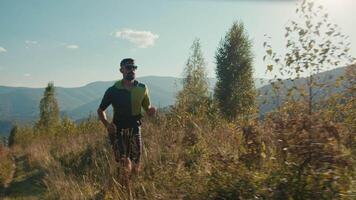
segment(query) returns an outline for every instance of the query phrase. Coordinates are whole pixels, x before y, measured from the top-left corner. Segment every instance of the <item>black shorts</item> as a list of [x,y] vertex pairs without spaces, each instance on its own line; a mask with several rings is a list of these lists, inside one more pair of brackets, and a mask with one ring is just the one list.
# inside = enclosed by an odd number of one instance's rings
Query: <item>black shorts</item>
[[110,140],[114,153],[116,161],[119,162],[123,158],[130,158],[130,160],[136,163],[139,163],[142,151],[141,129],[141,127],[137,126],[139,127],[129,128],[118,128],[117,132],[114,134],[109,134],[110,138]]

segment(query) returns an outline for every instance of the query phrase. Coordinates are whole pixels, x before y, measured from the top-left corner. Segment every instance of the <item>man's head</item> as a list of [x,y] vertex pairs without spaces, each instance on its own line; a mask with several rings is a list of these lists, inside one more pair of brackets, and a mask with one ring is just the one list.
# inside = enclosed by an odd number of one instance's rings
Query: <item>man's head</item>
[[134,59],[130,58],[124,58],[120,63],[120,71],[123,75],[123,78],[130,81],[135,79],[135,72],[137,68],[137,67],[134,62]]

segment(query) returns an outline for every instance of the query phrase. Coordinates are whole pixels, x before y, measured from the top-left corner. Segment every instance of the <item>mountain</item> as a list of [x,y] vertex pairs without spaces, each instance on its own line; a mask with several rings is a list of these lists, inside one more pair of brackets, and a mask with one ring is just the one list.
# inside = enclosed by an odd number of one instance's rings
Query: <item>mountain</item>
[[[56,95],[60,109],[62,114],[70,117],[76,120],[88,116],[89,113],[95,111],[99,104],[103,95],[107,88],[114,84],[114,81],[99,81],[90,83],[82,87],[70,88],[56,87]],[[45,89],[41,88],[11,87],[0,86],[0,121],[27,121],[31,122],[37,120],[39,112],[39,103]],[[182,79],[173,77],[148,76],[144,77],[138,78],[139,81],[148,85],[152,103],[159,107],[165,107],[174,104],[176,94],[182,87]],[[217,80],[210,78],[209,80],[212,90]],[[257,87],[260,87],[262,80],[258,79],[256,82]]]
[[[275,94],[273,94],[272,89],[272,85],[268,84],[264,86],[259,89],[259,93],[261,94],[258,99],[260,103],[260,115],[264,115],[266,113],[271,111],[277,107],[279,103],[283,102],[287,95],[289,88],[290,90],[293,86],[297,86],[299,88],[303,86],[305,87],[307,83],[307,78],[299,78],[301,79],[289,80],[283,80],[282,83],[283,87],[279,91],[278,96],[279,94],[279,102],[276,102]],[[346,67],[342,67],[327,71],[314,75],[314,78],[318,84],[324,84],[324,87],[318,88],[314,87],[313,98],[317,101],[328,98],[332,94],[338,93],[346,89],[342,85],[339,87],[335,87],[335,84],[338,79],[345,74]],[[294,97],[296,98],[300,98],[300,94],[295,94]],[[265,101],[267,103],[261,103]]]
[[[0,120],[14,121],[35,121],[39,113],[39,103],[45,89],[41,88],[10,87],[0,86]],[[106,89],[112,85],[113,85],[114,81],[101,82],[93,82],[82,87],[70,88],[56,87],[56,95],[61,112],[64,113],[70,114],[76,111],[79,112],[83,111],[91,105],[97,107]],[[175,78],[167,77],[144,77],[139,79],[141,81],[147,83],[153,92],[151,94],[153,102],[159,102],[164,106],[170,103],[175,97],[171,94],[168,94],[173,92]],[[90,111],[88,110],[85,115]]]
[[12,122],[8,121],[0,121],[0,139],[3,136],[7,136],[10,132],[13,125]]
[[[180,78],[168,77],[148,76],[146,77],[138,78],[138,81],[142,82],[148,85],[150,97],[153,104],[159,107],[164,107],[173,104],[175,99],[175,95],[177,91],[181,88],[180,83]],[[91,112],[95,112],[101,100],[103,95],[107,88],[114,84],[114,80],[109,82],[101,82],[106,85],[102,88],[97,88],[93,91],[97,91],[97,96],[91,99],[85,103],[80,105],[73,109],[67,110],[64,111],[67,115],[74,119],[78,119],[86,117]],[[98,81],[90,84],[88,84],[94,86],[98,85]]]
[[[39,111],[39,103],[45,88],[7,87],[5,86],[0,86],[0,133],[8,133],[11,127],[11,124],[15,122],[20,123],[29,122],[33,122],[38,119]],[[74,120],[78,120],[87,117],[91,113],[95,113],[97,108],[106,89],[113,85],[114,81],[96,81],[81,87],[70,88],[56,87],[56,95],[60,108],[61,114],[71,117]],[[176,94],[182,87],[182,78],[153,76],[147,76],[138,78],[139,81],[145,83],[148,87],[152,103],[158,107],[163,108],[174,104]],[[271,87],[266,79],[256,79],[255,83],[261,94],[271,90]],[[321,73],[320,76],[327,77],[338,77],[344,73],[345,68],[339,68],[327,72]],[[261,109],[262,113],[269,111],[276,107],[276,105],[272,103],[265,105],[261,105]],[[217,79],[209,78],[210,89],[212,92]],[[302,83],[304,79],[297,80]],[[288,85],[288,81],[284,81]]]

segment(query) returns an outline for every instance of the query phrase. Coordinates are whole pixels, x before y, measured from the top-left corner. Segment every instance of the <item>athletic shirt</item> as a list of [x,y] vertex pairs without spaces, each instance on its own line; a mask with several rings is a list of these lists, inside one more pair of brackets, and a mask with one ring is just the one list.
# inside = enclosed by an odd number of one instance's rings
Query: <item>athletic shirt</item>
[[113,105],[114,115],[113,120],[114,124],[120,128],[130,128],[135,127],[141,125],[142,111],[142,107],[146,112],[150,105],[150,101],[146,85],[135,80],[133,88],[129,89],[126,89],[123,84],[123,80],[115,82],[113,86],[107,89],[100,104],[99,108],[105,110],[109,105]]

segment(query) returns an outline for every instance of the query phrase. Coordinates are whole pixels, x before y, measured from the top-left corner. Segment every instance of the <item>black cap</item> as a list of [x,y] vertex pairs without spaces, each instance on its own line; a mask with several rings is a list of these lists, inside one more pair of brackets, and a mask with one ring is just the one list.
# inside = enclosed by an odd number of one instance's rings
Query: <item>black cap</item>
[[120,63],[120,67],[129,66],[136,66],[135,63],[134,59],[130,58],[127,58],[123,59]]

